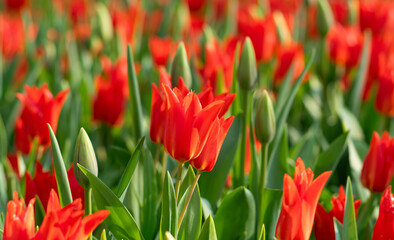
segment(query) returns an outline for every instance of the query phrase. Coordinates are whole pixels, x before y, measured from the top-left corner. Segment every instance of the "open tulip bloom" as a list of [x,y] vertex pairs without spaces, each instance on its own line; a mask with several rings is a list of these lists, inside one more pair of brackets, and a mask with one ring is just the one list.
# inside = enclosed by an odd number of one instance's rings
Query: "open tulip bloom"
[[33,0],[4,0],[0,5],[0,239],[54,240],[71,239],[107,240],[233,240],[271,240],[394,239],[394,198],[391,192],[394,180],[394,0],[211,0],[158,0],[154,1],[94,0],[45,1]]

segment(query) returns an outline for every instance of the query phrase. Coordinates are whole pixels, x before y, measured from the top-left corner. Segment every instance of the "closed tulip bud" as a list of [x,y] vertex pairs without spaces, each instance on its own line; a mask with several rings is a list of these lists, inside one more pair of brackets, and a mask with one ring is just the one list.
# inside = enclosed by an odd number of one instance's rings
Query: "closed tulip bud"
[[189,65],[186,51],[185,46],[183,42],[181,42],[178,46],[178,47],[173,60],[171,70],[171,80],[172,86],[177,86],[178,84],[179,78],[182,77],[184,82],[188,88],[190,88],[192,82],[191,73]]
[[89,187],[89,182],[85,175],[81,171],[77,165],[77,163],[89,170],[93,174],[96,176],[98,175],[98,171],[97,162],[93,147],[89,138],[85,130],[81,127],[77,140],[74,153],[74,170],[75,176],[80,185],[85,189]]
[[321,36],[325,36],[327,34],[334,22],[334,17],[330,6],[327,0],[318,0],[317,6],[318,4],[318,10],[317,19],[318,29],[321,35]]
[[275,134],[276,128],[276,124],[275,115],[272,103],[268,93],[265,89],[258,99],[257,106],[255,118],[255,133],[257,138],[262,144],[266,144],[271,142]]
[[252,89],[256,82],[257,78],[257,72],[256,61],[255,52],[251,41],[249,37],[248,36],[245,40],[240,58],[238,68],[238,79],[240,86],[240,88],[244,90],[248,90]]

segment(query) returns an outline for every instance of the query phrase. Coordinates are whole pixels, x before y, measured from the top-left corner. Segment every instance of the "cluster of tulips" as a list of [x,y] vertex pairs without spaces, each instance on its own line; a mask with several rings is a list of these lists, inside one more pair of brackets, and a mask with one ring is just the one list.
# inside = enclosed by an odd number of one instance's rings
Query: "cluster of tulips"
[[54,240],[61,239],[131,239],[190,240],[267,239],[290,240],[371,239],[375,240],[394,239],[394,196],[391,192],[394,172],[394,28],[394,1],[386,0],[126,0],[0,0],[0,239]]

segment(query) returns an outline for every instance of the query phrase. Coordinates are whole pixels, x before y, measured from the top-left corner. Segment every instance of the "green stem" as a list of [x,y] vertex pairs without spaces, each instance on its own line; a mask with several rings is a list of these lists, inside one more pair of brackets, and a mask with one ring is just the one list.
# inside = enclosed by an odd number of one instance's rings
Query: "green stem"
[[260,228],[262,227],[264,216],[263,206],[264,202],[264,190],[266,183],[267,164],[268,160],[268,149],[269,143],[263,143],[261,147],[261,155],[262,159],[260,176],[259,195],[259,209],[258,232],[260,232]]
[[357,225],[359,230],[361,230],[365,228],[371,216],[371,214],[374,208],[373,209],[373,205],[376,195],[377,197],[377,194],[371,192],[371,193],[367,201],[360,209],[359,213],[357,217]]
[[202,172],[198,171],[196,176],[193,182],[189,193],[185,204],[182,210],[180,217],[178,221],[178,231],[180,227],[185,214],[188,206],[190,202],[191,198],[197,184],[199,178]]
[[239,162],[238,166],[234,183],[234,188],[245,185],[244,184],[244,172],[245,158],[246,148],[247,126],[248,120],[250,113],[250,104],[249,104],[251,97],[248,91],[246,91],[242,90],[243,106],[243,112],[244,110],[242,117],[243,117],[241,134],[241,146]]
[[[85,216],[92,214],[92,189],[89,187],[85,189]],[[91,233],[88,239],[91,240],[92,240],[92,236]]]
[[167,173],[167,158],[168,160],[166,152],[163,147],[162,163],[162,167],[161,178],[164,182],[166,171]]
[[178,200],[179,190],[181,179],[183,167],[183,163],[179,163],[178,166],[178,170],[177,179],[176,183],[175,190],[176,199]]

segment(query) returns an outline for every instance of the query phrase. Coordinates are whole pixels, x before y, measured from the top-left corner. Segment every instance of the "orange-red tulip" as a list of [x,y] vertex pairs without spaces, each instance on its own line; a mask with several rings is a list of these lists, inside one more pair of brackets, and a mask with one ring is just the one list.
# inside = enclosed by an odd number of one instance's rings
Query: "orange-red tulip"
[[374,0],[370,1],[360,1],[360,6],[359,17],[360,27],[363,31],[367,29],[370,29],[374,35],[380,34],[386,31],[391,31],[394,23],[394,6],[391,1],[383,0]]
[[23,23],[22,18],[18,16],[14,16],[7,14],[0,14],[0,50],[3,56],[7,59],[14,57],[14,56],[23,52],[25,43],[24,42],[25,38],[24,27]]
[[376,95],[375,106],[378,111],[382,114],[390,117],[394,116],[394,71],[389,70],[389,72],[385,72],[387,73],[381,75],[378,82],[378,90]]
[[363,185],[371,191],[376,192],[383,192],[386,187],[388,186],[392,179],[394,172],[394,139],[389,136],[388,132],[384,132],[381,138],[379,136],[377,132],[374,132],[371,141],[369,150],[364,160],[363,166],[361,174],[361,181]]
[[[345,204],[346,202],[346,197],[344,189],[342,185],[339,187],[338,197],[332,196],[331,201],[332,205],[333,205],[332,209],[328,212],[319,204],[317,205],[316,212],[314,230],[315,236],[317,240],[328,240],[335,239],[334,218],[336,218],[339,222],[343,224]],[[354,205],[356,216],[361,203],[360,200],[354,201]]]
[[379,215],[374,228],[373,233],[372,240],[381,240],[394,239],[394,196],[391,192],[391,186],[388,186],[381,198],[380,204]]
[[304,66],[304,57],[303,48],[301,44],[291,42],[286,44],[279,46],[277,53],[277,64],[275,69],[274,78],[274,84],[278,85],[281,83],[289,70],[292,64],[294,64],[294,69],[292,79],[296,80],[298,76],[302,73]]
[[150,52],[152,56],[152,60],[156,66],[166,66],[171,53],[174,49],[175,45],[174,41],[169,37],[161,38],[153,36],[154,37],[150,37],[148,44]]
[[309,239],[312,230],[316,208],[320,194],[331,173],[331,171],[324,172],[313,181],[314,174],[310,168],[306,169],[302,160],[298,157],[296,164],[294,177],[294,181],[287,173],[284,177],[283,188],[283,194],[282,207],[276,228],[276,237],[281,240],[304,240]]
[[67,97],[69,90],[60,91],[54,98],[45,83],[39,88],[35,86],[31,87],[25,85],[25,94],[17,93],[17,97],[23,105],[22,113],[16,121],[15,138],[15,145],[18,150],[25,154],[30,152],[32,142],[37,136],[39,145],[41,145],[45,147],[49,145],[50,141],[47,123],[49,123],[54,131],[57,129],[58,119],[63,105]]

